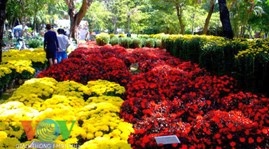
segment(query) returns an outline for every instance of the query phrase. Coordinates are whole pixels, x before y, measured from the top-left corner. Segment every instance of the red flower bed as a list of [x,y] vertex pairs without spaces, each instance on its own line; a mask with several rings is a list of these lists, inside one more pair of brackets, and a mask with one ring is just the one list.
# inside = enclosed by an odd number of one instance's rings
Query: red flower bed
[[232,93],[225,97],[221,99],[222,109],[223,110],[241,110],[244,115],[245,116],[256,122],[261,126],[265,126],[269,127],[269,112],[268,114],[269,108],[269,99],[263,96],[259,96],[255,94],[247,92],[241,92],[243,91],[234,94]]
[[[253,94],[241,92],[238,88],[234,79],[228,76],[213,76],[196,65],[189,62],[185,62],[177,61],[172,65],[163,60],[156,60],[147,60],[137,61],[140,65],[144,66],[142,73],[133,76],[127,86],[126,99],[121,108],[121,115],[126,121],[134,123],[135,132],[130,136],[129,141],[134,149],[149,148],[147,149],[160,148],[204,148],[267,148],[269,143],[268,136],[268,98],[263,97]],[[177,135],[182,144],[161,145],[157,145],[154,136]]]
[[265,127],[260,127],[258,123],[249,119],[245,117],[243,113],[239,111],[233,111],[227,112],[225,111],[216,110],[208,112],[205,116],[198,116],[196,120],[193,123],[193,128],[191,134],[193,135],[192,140],[192,144],[195,145],[199,144],[206,148],[214,147],[223,148],[266,148],[266,137],[269,135],[261,133],[261,130],[266,129]]
[[221,106],[218,99],[219,99],[229,94],[230,92],[235,91],[234,87],[236,83],[233,79],[226,76],[217,77],[215,76],[203,75],[203,70],[196,68],[196,65],[192,64],[192,69],[188,67],[184,67],[184,64],[191,67],[191,63],[185,63],[176,67],[172,67],[165,65],[161,65],[152,69],[146,73],[141,73],[137,75],[132,77],[130,82],[128,84],[126,93],[127,99],[124,103],[122,107],[122,116],[130,122],[136,122],[129,117],[139,117],[143,116],[143,110],[148,107],[144,106],[144,105],[153,100],[156,103],[162,102],[167,99],[172,100],[176,99],[176,100],[181,102],[182,109],[184,109],[182,120],[185,122],[190,122],[195,119],[197,115],[202,115],[213,109],[217,109]]
[[[130,79],[131,75],[129,69],[126,65],[121,59],[111,56],[107,56],[101,53],[102,48],[96,49],[90,49],[80,48],[70,54],[69,58],[65,60],[61,63],[55,65],[46,70],[41,72],[37,77],[54,77],[57,81],[72,80],[85,84],[90,80],[104,79],[118,83],[125,86]],[[107,49],[108,51],[111,49]]]
[[[119,46],[85,46],[75,50],[70,54],[68,59],[40,73],[38,77],[51,76],[59,81],[66,80],[74,80],[78,82],[85,83],[90,80],[103,79],[120,83],[126,87],[126,95],[125,101],[122,106],[120,114],[125,120],[134,124],[135,131],[129,138],[129,142],[134,149],[177,148],[203,149],[212,148],[258,148],[268,148],[269,142],[269,98],[251,93],[240,91],[234,79],[228,76],[213,76],[197,65],[190,62],[185,62],[170,56],[168,53],[161,49],[147,48],[129,49],[127,50]],[[153,137],[164,135],[177,135],[181,142],[180,144],[162,145],[158,145]],[[131,76],[129,68],[132,63],[138,63],[140,73]]]

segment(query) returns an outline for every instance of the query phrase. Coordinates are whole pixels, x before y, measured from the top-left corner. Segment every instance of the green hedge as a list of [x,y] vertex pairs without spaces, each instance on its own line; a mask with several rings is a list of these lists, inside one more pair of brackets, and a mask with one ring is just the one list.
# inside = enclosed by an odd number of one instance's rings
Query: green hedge
[[237,79],[242,88],[251,91],[263,93],[269,95],[269,39],[261,40],[252,40],[242,39],[228,40],[221,37],[206,36],[178,35],[171,35],[162,40],[164,47],[173,55],[182,59],[191,61],[197,63],[202,67],[206,69],[214,74],[221,75],[229,75]]
[[235,64],[235,55],[240,51],[247,49],[248,45],[247,42],[239,40],[230,40],[218,39],[220,40],[210,41],[206,42],[201,48],[200,56],[199,58],[199,62],[200,66],[201,66],[212,72],[220,75],[227,74],[232,74],[237,66]]
[[131,48],[150,47],[156,47],[161,48],[163,47],[161,37],[161,35],[157,36],[143,35],[135,37],[126,37],[125,35],[121,34],[117,35],[113,34],[101,33],[96,36],[96,44],[102,46],[108,44],[115,45],[119,44],[121,46],[127,48]]
[[249,44],[249,48],[245,50],[241,51],[236,55],[235,54],[236,73],[236,78],[240,81],[242,85],[251,90],[265,93],[269,96],[269,40],[267,39],[265,40],[258,40],[250,41]]

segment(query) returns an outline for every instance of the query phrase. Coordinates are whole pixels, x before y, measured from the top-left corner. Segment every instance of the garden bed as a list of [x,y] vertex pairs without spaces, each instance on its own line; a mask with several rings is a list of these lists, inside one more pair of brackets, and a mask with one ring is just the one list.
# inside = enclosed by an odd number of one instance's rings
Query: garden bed
[[[9,100],[21,102],[25,104],[23,108],[30,108],[43,116],[33,116],[40,120],[47,118],[58,118],[62,114],[56,112],[65,112],[52,109],[64,104],[68,106],[70,112],[94,113],[98,115],[104,115],[103,110],[109,115],[119,120],[125,121],[124,125],[117,124],[116,132],[112,133],[111,129],[89,130],[91,125],[112,127],[109,122],[102,119],[103,116],[93,120],[88,117],[78,117],[70,113],[71,116],[60,117],[69,120],[77,120],[74,127],[80,130],[66,140],[60,137],[56,140],[66,144],[78,144],[85,147],[94,145],[98,148],[107,148],[112,145],[116,146],[120,144],[130,148],[138,149],[145,148],[251,148],[269,148],[269,116],[268,112],[269,106],[269,98],[262,95],[244,91],[239,88],[235,79],[227,75],[217,76],[211,74],[194,63],[181,60],[172,56],[163,49],[155,48],[148,48],[126,49],[117,45],[98,46],[92,44],[82,45],[70,54],[68,59],[39,73],[35,82],[30,80],[17,90]],[[181,142],[180,144],[158,145],[153,137],[175,134]],[[108,102],[113,101],[111,105],[103,105],[101,111],[96,108],[89,108],[98,101],[93,101],[91,97],[99,97],[103,95],[115,96],[123,100],[119,103],[109,98],[102,98],[102,102]],[[105,82],[100,86],[88,82],[100,79],[116,83],[110,86]],[[21,131],[16,137],[22,143],[27,140]],[[130,69],[134,64],[138,66],[135,74]],[[54,115],[43,115],[49,108]],[[73,107],[73,103],[84,103],[77,108]],[[14,138],[12,134],[3,130],[9,138]],[[22,95],[28,91],[36,95]],[[85,135],[82,131],[91,131],[90,135]],[[113,105],[119,108],[115,111],[111,111]],[[97,141],[105,140],[108,144]],[[80,123],[89,122],[84,126]],[[124,92],[118,88],[124,88]],[[38,83],[40,78],[42,84]],[[134,131],[129,127],[133,126]]]

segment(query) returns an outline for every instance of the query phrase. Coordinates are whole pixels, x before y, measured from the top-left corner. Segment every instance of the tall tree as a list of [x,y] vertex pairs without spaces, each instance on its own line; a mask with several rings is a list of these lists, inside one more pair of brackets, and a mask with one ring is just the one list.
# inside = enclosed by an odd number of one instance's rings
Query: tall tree
[[78,12],[76,12],[75,1],[77,0],[65,0],[66,3],[68,7],[68,13],[70,17],[70,36],[75,39],[76,39],[75,34],[77,30],[77,28],[81,21],[85,15],[87,11],[87,10],[90,6],[92,4],[93,0],[83,0],[82,3],[82,4]]
[[[176,17],[175,19],[176,19],[178,23],[179,33],[184,34],[185,32],[185,27],[186,25],[184,21],[184,17],[183,10],[184,10],[187,3],[187,1],[185,0],[151,0],[152,5],[154,10],[152,10],[153,12],[156,11],[160,11],[160,10],[164,12],[164,13],[168,13],[172,14],[175,13]],[[160,16],[155,16],[158,17]],[[166,14],[168,15],[170,14]]]
[[219,6],[220,18],[222,25],[224,37],[228,38],[229,39],[233,39],[234,36],[232,28],[230,21],[229,13],[228,9],[226,5],[226,0],[218,0]]
[[216,0],[210,0],[209,8],[207,16],[205,22],[203,29],[203,34],[207,34],[208,30],[209,23],[212,15],[214,11],[215,1]]
[[268,2],[268,6],[265,1],[261,1],[261,2],[263,13],[262,13],[259,15],[252,15],[249,20],[249,24],[253,30],[259,34],[262,32],[264,32],[266,36],[265,37],[269,36],[268,35],[269,30],[268,26],[269,22],[269,4]]
[[234,33],[235,36],[238,37],[244,37],[248,30],[251,36],[251,26],[249,23],[250,18],[254,16],[257,17],[262,16],[264,12],[263,7],[264,5],[265,7],[265,2],[264,2],[260,0],[253,0],[249,1],[243,0],[233,0],[228,3],[228,5],[230,5],[230,7],[229,9],[232,15],[231,16],[231,20]]
[[180,33],[183,34],[184,34],[185,30],[185,25],[183,21],[183,9],[185,5],[185,4],[184,0],[183,1],[181,0],[174,0],[171,2],[173,2],[175,7],[178,20],[180,28]]
[[2,52],[3,42],[4,26],[6,15],[6,6],[7,0],[1,0],[0,3],[0,62],[2,62]]
[[89,27],[90,31],[102,31],[106,29],[109,29],[110,26],[112,26],[112,21],[110,21],[112,17],[111,18],[112,14],[107,8],[105,4],[104,6],[104,2],[94,1],[91,6],[87,12],[85,17],[89,22]]

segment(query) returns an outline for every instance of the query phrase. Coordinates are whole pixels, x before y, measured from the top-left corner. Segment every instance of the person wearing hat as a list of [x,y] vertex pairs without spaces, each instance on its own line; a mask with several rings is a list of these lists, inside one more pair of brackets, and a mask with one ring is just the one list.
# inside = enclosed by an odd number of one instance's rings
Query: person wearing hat
[[46,27],[47,32],[44,35],[44,49],[46,53],[46,57],[48,60],[49,66],[53,66],[52,65],[57,63],[57,61],[56,54],[59,48],[59,44],[57,38],[56,32],[51,30],[51,25],[49,24],[47,24]]

